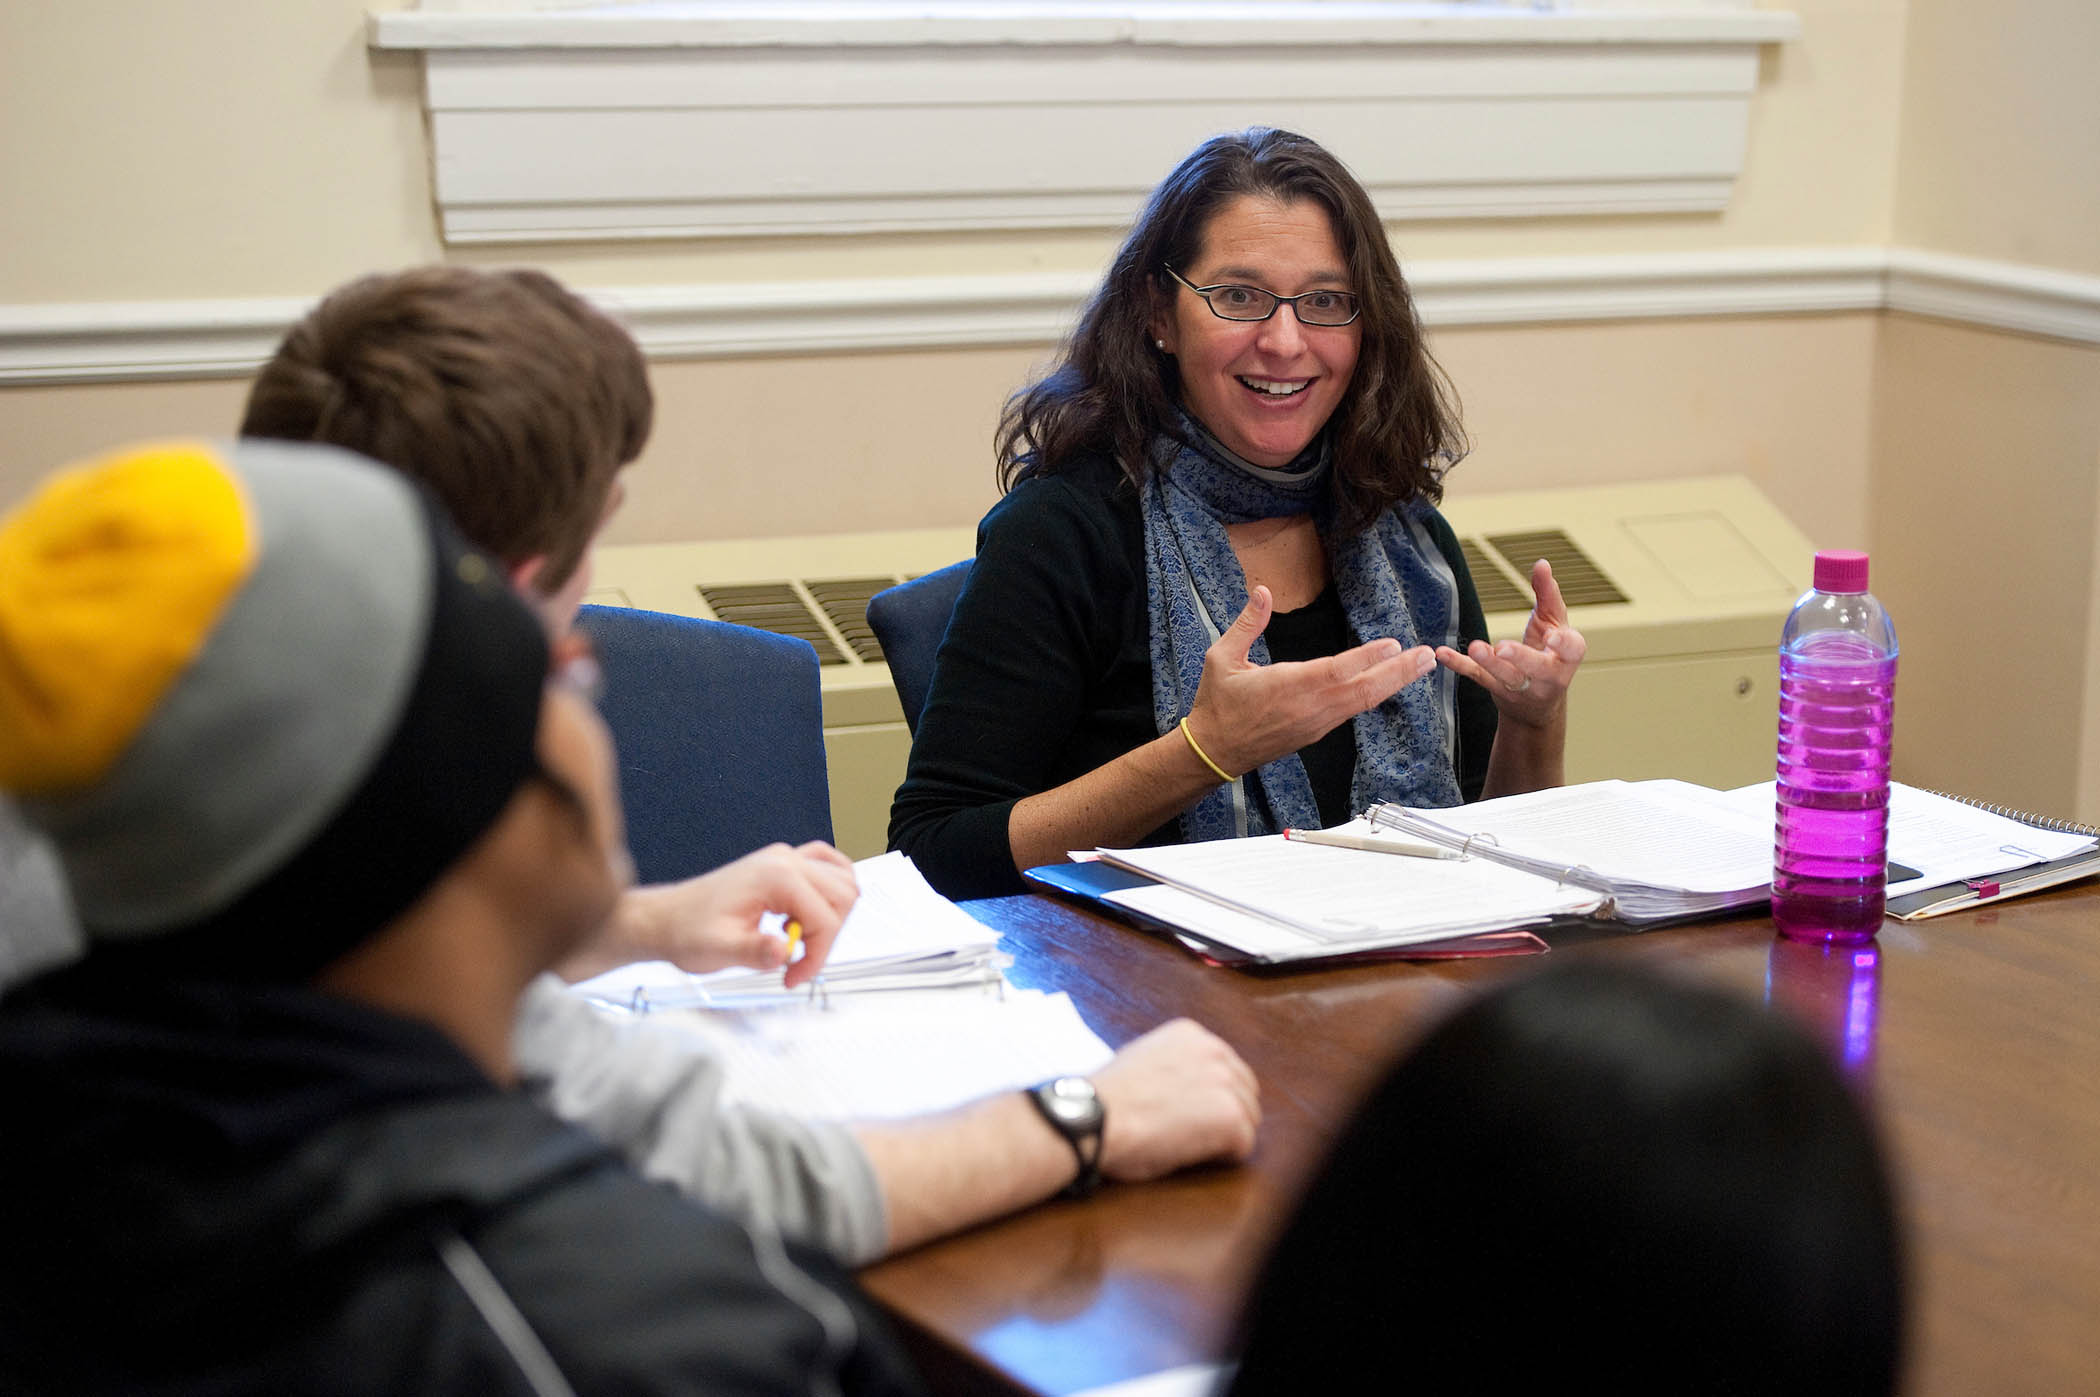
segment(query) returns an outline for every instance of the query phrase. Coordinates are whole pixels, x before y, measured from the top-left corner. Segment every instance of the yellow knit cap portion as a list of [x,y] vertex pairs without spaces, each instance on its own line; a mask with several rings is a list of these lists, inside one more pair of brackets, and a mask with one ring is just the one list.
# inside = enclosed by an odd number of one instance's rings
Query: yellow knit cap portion
[[139,732],[173,682],[193,661],[258,560],[258,541],[236,478],[209,447],[196,441],[147,444],[59,473],[0,523],[0,789],[31,796],[56,794],[100,781]]

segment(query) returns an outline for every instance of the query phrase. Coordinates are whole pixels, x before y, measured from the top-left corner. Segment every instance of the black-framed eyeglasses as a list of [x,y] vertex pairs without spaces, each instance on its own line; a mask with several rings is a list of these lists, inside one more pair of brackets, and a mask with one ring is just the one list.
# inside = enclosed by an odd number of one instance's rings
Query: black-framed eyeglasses
[[1345,326],[1357,319],[1361,312],[1360,299],[1353,293],[1334,290],[1315,290],[1292,296],[1280,296],[1257,287],[1235,284],[1221,284],[1199,287],[1190,283],[1170,266],[1163,267],[1167,274],[1182,286],[1203,299],[1217,318],[1238,322],[1258,322],[1270,319],[1281,305],[1290,305],[1300,324],[1329,328]]

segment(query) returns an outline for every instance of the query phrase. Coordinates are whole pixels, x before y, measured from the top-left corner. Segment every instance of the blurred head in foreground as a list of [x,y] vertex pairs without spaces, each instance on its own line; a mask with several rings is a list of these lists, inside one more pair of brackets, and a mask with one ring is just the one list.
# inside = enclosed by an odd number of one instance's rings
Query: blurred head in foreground
[[1903,1325],[1902,1247],[1887,1171],[1871,1124],[1825,1055],[1787,1021],[1728,994],[1580,961],[1487,993],[1433,1031],[1375,1089],[1313,1183],[1260,1279],[1241,1322],[1244,1354],[1233,1394],[1342,1390],[1370,1371],[1422,1392],[1508,1393],[1550,1391],[1574,1378],[1612,1393],[1888,1393],[1896,1390]]
[[[429,496],[399,475],[335,449],[275,443],[167,442],[129,449],[59,474],[0,524],[0,783],[58,851],[90,946],[85,972],[301,982],[348,954],[460,876],[486,884],[531,913],[508,922],[518,971],[528,975],[595,924],[625,875],[605,737],[588,705],[550,683],[547,637],[490,559],[464,545]],[[527,852],[497,859],[510,841]]]

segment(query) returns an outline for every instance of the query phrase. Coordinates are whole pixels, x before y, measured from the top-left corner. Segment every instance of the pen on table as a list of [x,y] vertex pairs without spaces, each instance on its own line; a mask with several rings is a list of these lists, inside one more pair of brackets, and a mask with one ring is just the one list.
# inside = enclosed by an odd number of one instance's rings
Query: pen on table
[[1455,851],[1428,844],[1382,839],[1321,830],[1285,829],[1284,836],[1287,840],[1327,846],[1441,860],[1458,860],[1464,856]]

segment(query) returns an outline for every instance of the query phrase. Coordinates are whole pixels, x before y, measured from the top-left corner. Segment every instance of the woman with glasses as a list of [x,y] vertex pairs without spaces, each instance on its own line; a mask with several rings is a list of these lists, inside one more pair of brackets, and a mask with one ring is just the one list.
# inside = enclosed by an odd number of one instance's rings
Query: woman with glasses
[[1433,506],[1465,444],[1440,371],[1428,355],[1407,287],[1367,194],[1333,155],[1302,135],[1260,128],[1207,140],[1153,193],[1052,371],[1008,402],[997,439],[1004,498],[980,525],[977,557],[942,646],[889,834],[938,888],[958,898],[1021,891],[1019,872],[1083,848],[1242,836],[1340,822],[1379,799],[1432,807],[1557,784],[1561,778],[1567,688],[1585,651],[1544,561],[1532,572],[1537,604],[1521,641],[1487,645],[1483,615],[1455,536]]

